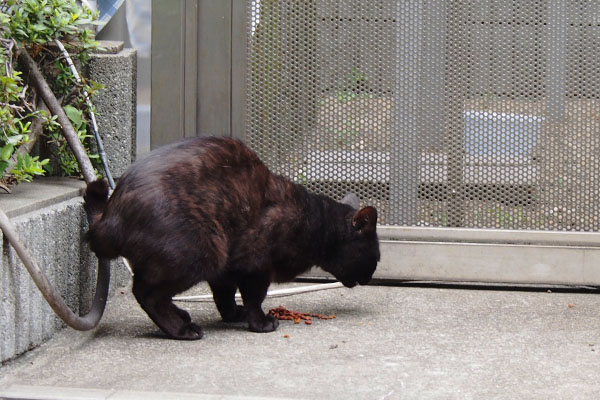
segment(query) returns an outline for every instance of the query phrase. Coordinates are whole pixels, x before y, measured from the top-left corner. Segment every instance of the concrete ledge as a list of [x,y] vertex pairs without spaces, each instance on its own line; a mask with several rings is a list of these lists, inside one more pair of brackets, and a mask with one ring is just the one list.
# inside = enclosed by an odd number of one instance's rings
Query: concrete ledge
[[[97,260],[83,240],[87,224],[81,196],[85,184],[81,180],[66,178],[41,178],[32,183],[24,183],[17,186],[11,195],[0,194],[0,207],[12,220],[26,245],[73,311],[83,313],[91,302],[95,285]],[[136,75],[136,54],[134,49],[124,49],[121,42],[104,42],[100,45],[106,49],[103,54],[94,54],[86,72],[87,77],[105,86],[93,100],[98,123],[113,176],[117,179],[128,168],[135,156]],[[47,304],[14,251],[7,241],[1,241],[0,275],[0,363],[5,361],[41,344],[64,326]],[[111,273],[111,290],[126,285],[131,278],[120,262],[114,262]]]
[[[11,219],[25,244],[74,312],[84,312],[91,302],[95,285],[97,260],[84,241],[87,222],[80,195],[84,183],[68,178],[43,178],[34,183],[19,185],[12,195],[0,195],[0,208],[11,215]],[[48,340],[55,332],[63,327],[64,323],[57,318],[38,290],[13,248],[3,239],[1,245],[2,255],[0,259],[0,350],[0,362],[10,359]],[[129,277],[123,268],[113,263],[112,288],[123,286],[128,282]]]
[[[378,235],[380,240],[381,260],[373,277],[380,280],[413,281],[474,282],[480,283],[520,285],[525,284],[587,286],[600,286],[600,234],[596,232],[574,232],[452,228],[378,226]],[[317,268],[304,275],[311,278],[332,279],[331,275]]]
[[[90,260],[81,266],[81,259],[83,236],[82,221],[85,219],[80,200],[73,198],[68,200],[21,215],[12,219],[21,238],[72,310],[78,312],[80,308],[80,299],[82,290],[81,283],[92,275],[93,265]],[[37,346],[51,337],[54,332],[64,325],[54,314],[40,293],[14,250],[4,239],[2,245],[2,256],[0,260],[0,320],[3,328],[0,332],[0,359],[4,361]]]
[[85,187],[85,183],[78,179],[60,178],[51,177],[47,178],[37,179],[35,183],[26,182],[16,186],[11,194],[0,193],[0,208],[11,218],[17,216],[55,204],[81,195]]

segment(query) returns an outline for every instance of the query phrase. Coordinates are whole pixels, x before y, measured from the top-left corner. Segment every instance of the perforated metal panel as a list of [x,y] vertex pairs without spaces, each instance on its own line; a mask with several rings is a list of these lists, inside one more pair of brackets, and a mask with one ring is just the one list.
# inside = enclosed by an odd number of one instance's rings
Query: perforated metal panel
[[390,225],[595,231],[600,230],[600,3],[596,1],[532,0],[495,1],[339,0],[306,1],[258,0],[248,1],[246,139],[273,171],[287,176],[312,190],[340,198],[348,191],[357,192],[363,203],[377,206],[382,224]]

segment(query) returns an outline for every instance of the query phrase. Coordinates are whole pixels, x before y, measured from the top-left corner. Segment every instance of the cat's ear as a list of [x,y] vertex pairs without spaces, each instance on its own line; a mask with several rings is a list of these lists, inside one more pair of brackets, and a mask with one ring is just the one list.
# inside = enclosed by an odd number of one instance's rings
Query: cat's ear
[[377,217],[377,212],[375,208],[368,206],[360,210],[353,216],[352,225],[359,233],[364,234],[370,234],[374,233],[376,229]]
[[358,196],[353,193],[348,193],[341,201],[342,204],[344,204],[348,205],[357,210],[360,208],[360,201],[358,197]]

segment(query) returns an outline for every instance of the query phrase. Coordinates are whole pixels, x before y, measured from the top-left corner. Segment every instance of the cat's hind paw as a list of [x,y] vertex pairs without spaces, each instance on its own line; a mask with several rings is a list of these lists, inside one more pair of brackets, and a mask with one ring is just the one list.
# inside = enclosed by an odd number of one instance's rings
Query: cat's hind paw
[[178,331],[176,335],[172,335],[174,339],[183,340],[198,340],[202,338],[204,334],[202,328],[198,325],[191,322],[186,324]]

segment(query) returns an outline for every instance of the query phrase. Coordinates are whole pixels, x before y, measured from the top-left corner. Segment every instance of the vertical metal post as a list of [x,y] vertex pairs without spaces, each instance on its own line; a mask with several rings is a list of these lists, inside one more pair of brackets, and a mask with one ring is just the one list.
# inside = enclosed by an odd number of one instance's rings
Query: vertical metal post
[[210,0],[197,0],[199,9],[198,20],[198,93],[197,105],[198,109],[197,119],[198,133],[204,135],[231,136],[232,50],[232,6],[233,0],[218,1]]
[[419,143],[425,147],[440,150],[444,136],[444,127],[441,121],[445,112],[444,98],[445,62],[446,13],[447,1],[438,1],[434,2],[427,2],[423,10],[422,30],[423,29],[421,65],[419,84],[420,89],[419,100],[420,105],[418,114],[419,122]]
[[151,149],[174,141],[180,138],[196,135],[196,114],[197,80],[196,65],[198,57],[196,56],[197,40],[196,28],[198,23],[196,10],[198,0],[152,0],[152,43],[151,60],[152,64],[151,137]]
[[446,131],[446,139],[445,148],[447,156],[448,227],[463,227],[464,215],[464,186],[463,182],[464,166],[464,104],[467,94],[466,42],[465,25],[463,7],[465,6],[461,0],[450,0],[447,14],[446,31],[446,71],[445,75]]
[[231,28],[231,132],[231,136],[240,139],[246,139],[246,100],[247,102],[246,87],[247,45],[248,24],[247,17],[247,9],[249,1],[232,1]]
[[546,86],[547,96],[547,116],[550,122],[558,122],[565,118],[566,69],[566,51],[567,9],[566,0],[550,0],[548,8],[548,42],[547,65],[547,82]]
[[198,53],[199,41],[198,37],[199,27],[199,7],[198,0],[185,0],[183,22],[185,27],[182,34],[184,41],[184,78],[183,113],[183,133],[184,137],[193,137],[199,135],[196,118],[198,112],[197,108],[198,86]]
[[423,2],[419,0],[397,1],[396,36],[396,68],[394,98],[394,127],[392,141],[392,147],[397,153],[391,153],[390,190],[390,224],[412,225],[416,223],[418,212],[418,195],[420,154],[417,143],[418,129],[417,116],[419,88],[419,58],[421,50],[421,23]]

